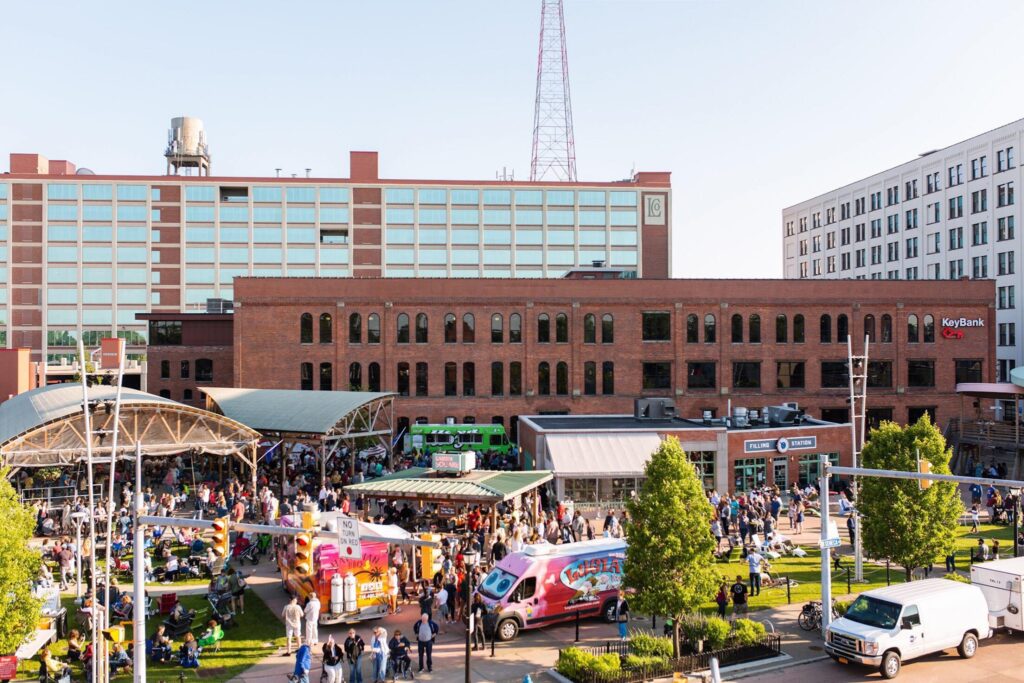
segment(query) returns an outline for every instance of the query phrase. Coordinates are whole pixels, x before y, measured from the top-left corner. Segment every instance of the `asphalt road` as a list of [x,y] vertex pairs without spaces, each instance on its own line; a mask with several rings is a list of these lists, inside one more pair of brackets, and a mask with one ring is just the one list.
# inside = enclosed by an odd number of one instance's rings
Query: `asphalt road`
[[[945,682],[968,683],[992,683],[1024,680],[1024,634],[1000,634],[983,642],[976,656],[969,660],[961,659],[956,653],[955,649],[906,662],[897,680],[903,683],[934,683]],[[770,673],[743,678],[743,683],[767,683],[803,681],[827,681],[831,683],[841,683],[884,680],[877,671],[853,665],[841,665],[829,659],[784,669]]]

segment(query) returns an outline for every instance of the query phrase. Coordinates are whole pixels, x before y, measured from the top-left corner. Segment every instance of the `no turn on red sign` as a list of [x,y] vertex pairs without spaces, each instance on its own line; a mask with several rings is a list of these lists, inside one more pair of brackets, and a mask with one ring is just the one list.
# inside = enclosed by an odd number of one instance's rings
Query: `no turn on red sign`
[[338,516],[337,521],[337,526],[339,538],[339,556],[343,559],[362,559],[362,554],[359,530],[357,520],[350,517],[342,516]]

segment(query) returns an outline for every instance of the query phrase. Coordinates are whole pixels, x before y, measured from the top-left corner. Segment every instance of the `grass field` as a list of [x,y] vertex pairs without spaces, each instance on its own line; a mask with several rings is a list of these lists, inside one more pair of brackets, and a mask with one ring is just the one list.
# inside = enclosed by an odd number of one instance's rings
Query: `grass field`
[[[202,654],[200,670],[187,670],[186,679],[200,678],[205,681],[220,682],[229,680],[257,662],[283,643],[283,625],[254,592],[248,591],[245,597],[247,610],[244,615],[236,615],[238,626],[226,630],[218,652],[209,649]],[[203,595],[182,596],[181,601],[188,608],[197,610],[193,631],[197,637],[202,633],[209,618],[209,606]],[[174,663],[157,665],[147,664],[147,681],[177,681],[181,668]],[[38,680],[39,662],[35,659],[20,663],[18,681]],[[67,640],[60,640],[50,650],[63,659],[67,649]],[[153,617],[147,620],[147,635],[152,634],[164,617]],[[82,666],[78,664],[71,669],[74,680],[84,680],[85,676]],[[61,599],[71,616],[77,611],[71,597]],[[122,672],[112,681],[127,682],[132,681],[132,673]],[[126,638],[131,639],[131,629],[127,629]],[[69,624],[73,628],[76,620],[70,619]],[[176,653],[179,639],[174,643]]]

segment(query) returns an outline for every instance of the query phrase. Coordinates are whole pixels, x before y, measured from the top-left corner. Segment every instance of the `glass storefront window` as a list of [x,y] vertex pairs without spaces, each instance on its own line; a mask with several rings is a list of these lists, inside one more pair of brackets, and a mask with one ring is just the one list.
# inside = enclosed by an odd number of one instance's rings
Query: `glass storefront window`
[[706,490],[711,490],[715,488],[715,465],[716,451],[689,451],[687,455],[696,468],[698,476],[701,478],[703,485]]
[[597,479],[582,479],[568,478],[564,480],[564,493],[567,498],[572,500],[577,503],[597,503]]
[[[807,454],[799,456],[798,485],[801,489],[805,488],[808,484],[812,484],[816,486],[820,475],[820,454]],[[838,466],[839,457],[837,453],[829,453],[828,457],[831,465]]]
[[766,462],[765,458],[747,458],[737,460],[734,465],[734,490],[737,492],[744,492],[765,485],[766,481]]

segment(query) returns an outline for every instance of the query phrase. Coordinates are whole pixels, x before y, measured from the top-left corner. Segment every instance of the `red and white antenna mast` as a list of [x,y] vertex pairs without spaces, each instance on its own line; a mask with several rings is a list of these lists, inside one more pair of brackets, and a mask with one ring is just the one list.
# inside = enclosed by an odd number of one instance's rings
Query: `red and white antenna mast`
[[542,0],[541,22],[538,57],[533,136],[530,180],[576,181],[576,161],[563,7],[563,0]]

